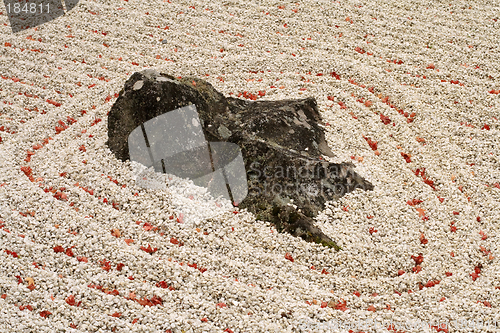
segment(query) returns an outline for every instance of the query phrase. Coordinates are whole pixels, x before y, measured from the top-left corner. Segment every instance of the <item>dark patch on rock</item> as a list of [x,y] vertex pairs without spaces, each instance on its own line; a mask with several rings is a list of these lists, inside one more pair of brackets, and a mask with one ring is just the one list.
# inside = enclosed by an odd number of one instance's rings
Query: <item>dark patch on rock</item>
[[196,107],[206,140],[212,142],[221,141],[234,143],[240,147],[247,173],[248,195],[238,206],[256,214],[257,218],[274,223],[279,231],[284,231],[308,241],[339,249],[333,241],[314,225],[313,217],[323,209],[326,201],[335,200],[357,188],[372,190],[373,186],[354,172],[352,163],[337,164],[326,162],[322,156],[334,156],[325,140],[321,119],[314,97],[298,100],[266,101],[247,101],[231,97],[227,98],[217,91],[207,82],[197,78],[185,78],[179,79],[167,74],[160,74],[151,69],[132,74],[110,111],[108,121],[108,146],[117,158],[124,161],[130,158],[127,139],[131,132],[145,122],[167,112],[192,104]]

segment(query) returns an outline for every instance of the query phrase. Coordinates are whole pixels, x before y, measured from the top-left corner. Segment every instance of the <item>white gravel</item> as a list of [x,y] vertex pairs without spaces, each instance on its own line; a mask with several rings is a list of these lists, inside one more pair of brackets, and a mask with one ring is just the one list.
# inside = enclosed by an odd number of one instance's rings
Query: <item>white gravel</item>
[[[82,1],[66,15],[41,26],[12,34],[3,4],[0,8],[0,222],[0,332],[268,332],[337,332],[333,324],[354,324],[370,319],[380,326],[369,331],[385,332],[390,319],[404,332],[430,331],[426,327],[401,328],[402,324],[450,324],[449,332],[500,332],[499,218],[500,214],[500,96],[499,3],[487,1],[441,3],[389,1],[312,1],[292,2],[254,1],[160,1]],[[146,67],[181,77],[192,76],[205,79],[228,97],[247,91],[263,100],[314,97],[325,120],[328,141],[337,162],[354,161],[357,172],[375,185],[374,191],[350,193],[337,202],[329,202],[316,223],[344,249],[338,252],[278,233],[272,226],[222,201],[216,201],[184,180],[163,178],[164,189],[146,190],[137,185],[133,165],[116,160],[107,147],[107,113],[129,75]],[[377,142],[377,151],[372,150],[364,137]],[[284,259],[287,252],[295,261]]]

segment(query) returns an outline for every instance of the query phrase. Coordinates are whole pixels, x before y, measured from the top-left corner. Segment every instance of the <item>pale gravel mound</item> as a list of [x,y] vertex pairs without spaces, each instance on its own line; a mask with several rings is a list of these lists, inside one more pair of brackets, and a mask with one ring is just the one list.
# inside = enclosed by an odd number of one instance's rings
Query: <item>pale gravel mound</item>
[[[500,95],[499,4],[486,1],[410,5],[400,1],[371,1],[366,7],[355,1],[290,2],[154,1],[82,1],[68,14],[42,26],[12,34],[5,14],[0,18],[0,227],[0,332],[108,332],[115,328],[117,332],[333,332],[334,321],[355,324],[363,320],[393,320],[397,325],[419,320],[427,324],[450,323],[450,332],[472,332],[478,321],[500,322],[500,268],[499,262],[500,162]],[[375,185],[374,192],[356,191],[329,205],[318,217],[318,225],[344,249],[338,253],[283,234],[248,213],[215,200],[183,180],[164,178],[165,190],[142,190],[136,185],[132,165],[116,160],[106,146],[107,113],[128,76],[146,67],[177,76],[195,76],[208,81],[227,96],[247,92],[268,100],[315,97],[326,123],[327,139],[338,162],[354,161],[357,172]],[[475,327],[480,332],[500,332],[500,323],[488,328]],[[378,143],[378,152],[371,149],[364,136]],[[417,269],[415,260],[421,252],[424,260]],[[421,333],[422,326],[402,330]],[[409,206],[413,199],[423,202]],[[288,252],[295,261],[284,258]]]

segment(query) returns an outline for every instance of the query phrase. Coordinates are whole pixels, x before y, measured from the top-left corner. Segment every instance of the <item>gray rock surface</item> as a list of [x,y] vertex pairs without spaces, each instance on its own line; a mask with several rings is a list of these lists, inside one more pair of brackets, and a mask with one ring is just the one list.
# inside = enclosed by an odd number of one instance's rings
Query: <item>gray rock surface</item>
[[337,164],[326,162],[323,156],[334,156],[325,140],[321,119],[315,99],[271,101],[248,101],[224,96],[218,92],[207,82],[197,78],[178,78],[149,69],[134,74],[129,78],[109,114],[108,125],[108,146],[117,158],[124,161],[130,158],[127,140],[130,133],[145,122],[173,110],[194,104],[207,142],[232,142],[240,147],[245,167],[249,194],[238,205],[256,214],[257,218],[274,223],[279,231],[285,231],[311,242],[321,243],[327,246],[338,248],[334,242],[314,225],[314,216],[323,209],[326,201],[335,200],[357,188],[372,190],[373,186],[356,174],[352,163]]

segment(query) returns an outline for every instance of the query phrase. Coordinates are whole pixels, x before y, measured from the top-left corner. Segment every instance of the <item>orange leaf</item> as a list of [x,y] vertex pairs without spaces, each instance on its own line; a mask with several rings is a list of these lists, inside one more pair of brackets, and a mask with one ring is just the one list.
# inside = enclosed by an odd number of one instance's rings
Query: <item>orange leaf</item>
[[419,217],[421,217],[425,216],[425,210],[421,208],[417,208],[416,210],[418,211],[419,215]]
[[115,237],[120,237],[121,235],[121,231],[120,233],[119,229],[115,229],[117,228],[111,230],[111,235]]
[[135,241],[131,239],[126,239],[124,240],[127,244],[128,245],[129,245]]
[[28,277],[24,279],[26,280],[24,281],[28,282],[28,287],[30,290],[34,290],[35,289],[34,280],[33,278],[29,277]]

